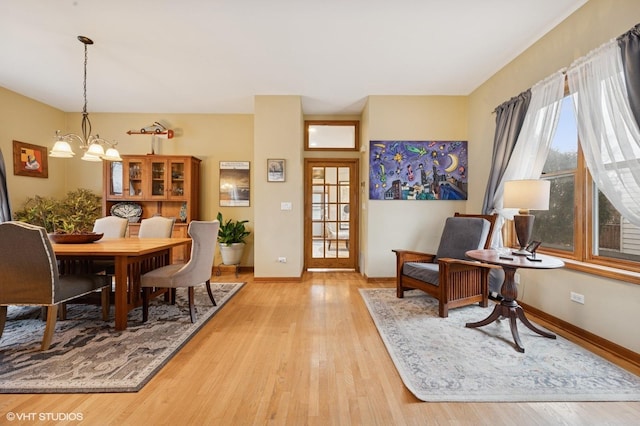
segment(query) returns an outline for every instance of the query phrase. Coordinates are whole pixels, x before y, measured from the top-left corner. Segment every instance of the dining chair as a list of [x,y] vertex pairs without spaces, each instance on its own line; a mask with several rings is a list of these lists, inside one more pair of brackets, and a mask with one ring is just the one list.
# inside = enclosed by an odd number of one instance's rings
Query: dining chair
[[42,351],[49,349],[55,328],[59,305],[102,289],[101,303],[103,320],[108,320],[109,310],[109,282],[105,275],[83,274],[60,275],[56,256],[48,237],[45,228],[17,221],[0,223],[0,284],[0,338],[3,333],[7,315],[7,307],[13,305],[30,306],[34,305],[47,308],[45,329],[41,346]]
[[128,225],[128,219],[115,216],[105,216],[107,217],[102,217],[95,220],[93,230],[94,233],[100,233],[104,234],[102,238],[121,238],[125,237]]
[[213,305],[217,306],[211,289],[210,282],[212,274],[217,237],[220,221],[191,221],[188,227],[188,234],[192,239],[190,260],[185,264],[174,264],[161,267],[141,275],[141,285],[143,289],[143,322],[147,321],[148,317],[149,301],[152,288],[161,288],[174,289],[182,287],[188,287],[188,300],[190,315],[192,323],[196,321],[196,316],[194,298],[194,285],[205,284],[210,299]]
[[172,234],[175,218],[169,218],[161,216],[154,216],[152,217],[141,220],[138,235],[139,238],[170,238]]

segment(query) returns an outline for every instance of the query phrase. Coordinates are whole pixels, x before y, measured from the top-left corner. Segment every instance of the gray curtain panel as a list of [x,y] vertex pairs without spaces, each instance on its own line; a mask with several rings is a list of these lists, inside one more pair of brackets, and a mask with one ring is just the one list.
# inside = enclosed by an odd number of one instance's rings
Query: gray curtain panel
[[627,90],[630,106],[636,121],[640,126],[640,23],[629,31],[617,38],[618,44],[620,48]]
[[496,115],[496,128],[493,149],[491,168],[484,199],[482,210],[482,214],[492,214],[494,207],[494,198],[497,187],[503,175],[508,163],[523,125],[524,120],[531,98],[531,89],[528,90],[513,98],[497,107],[495,111]]
[[12,220],[11,219],[11,214],[8,195],[6,169],[3,156],[0,149],[0,223]]

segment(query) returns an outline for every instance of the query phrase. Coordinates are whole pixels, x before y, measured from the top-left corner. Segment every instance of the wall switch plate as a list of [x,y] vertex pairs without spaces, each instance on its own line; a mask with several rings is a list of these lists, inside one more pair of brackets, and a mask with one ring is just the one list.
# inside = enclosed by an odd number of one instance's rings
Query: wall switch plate
[[278,262],[281,263],[286,263],[287,261],[286,257],[278,257]]
[[572,292],[570,294],[570,299],[575,302],[577,303],[584,304],[585,302],[585,300],[584,295],[578,293]]
[[281,202],[281,210],[284,211],[288,211],[292,210],[292,203],[290,202]]

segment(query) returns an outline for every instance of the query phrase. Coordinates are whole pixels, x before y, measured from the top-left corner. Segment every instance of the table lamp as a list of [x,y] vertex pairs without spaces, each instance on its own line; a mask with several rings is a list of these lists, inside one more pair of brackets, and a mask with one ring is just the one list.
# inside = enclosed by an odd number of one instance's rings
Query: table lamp
[[512,252],[516,255],[527,256],[531,254],[524,248],[530,243],[535,218],[528,210],[549,210],[550,180],[517,180],[505,182],[504,189],[504,208],[515,208],[519,209],[519,214],[514,215],[515,228],[518,242],[520,246],[519,250]]

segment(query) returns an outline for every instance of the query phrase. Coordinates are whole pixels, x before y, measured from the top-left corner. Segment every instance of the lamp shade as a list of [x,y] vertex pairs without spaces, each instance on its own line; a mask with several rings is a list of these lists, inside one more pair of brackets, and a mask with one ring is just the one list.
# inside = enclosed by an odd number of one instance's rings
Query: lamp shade
[[57,140],[54,145],[49,155],[52,157],[63,158],[72,158],[75,154],[72,149],[68,142],[61,140]]
[[504,187],[504,200],[503,202],[504,208],[516,208],[522,210],[549,210],[550,180],[516,180],[505,182]]

